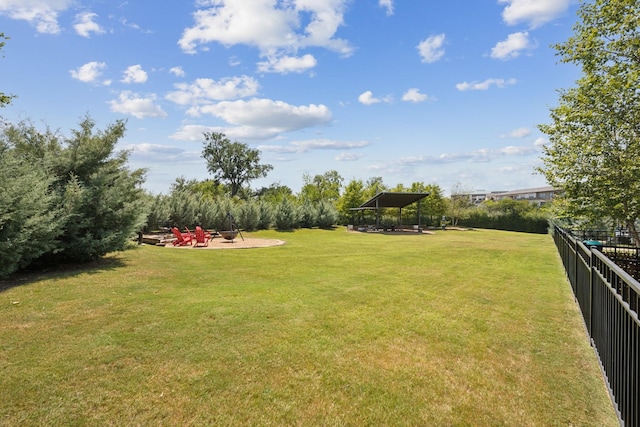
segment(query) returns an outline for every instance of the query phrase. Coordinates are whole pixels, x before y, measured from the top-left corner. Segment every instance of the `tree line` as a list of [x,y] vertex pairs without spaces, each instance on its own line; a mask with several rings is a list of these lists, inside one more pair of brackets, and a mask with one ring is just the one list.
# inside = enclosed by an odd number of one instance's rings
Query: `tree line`
[[[449,215],[464,221],[473,206],[459,209],[459,203],[445,197],[439,185],[416,182],[407,188],[401,184],[389,188],[379,176],[364,181],[354,178],[343,186],[344,180],[335,169],[313,176],[305,173],[301,190],[296,194],[289,188],[277,183],[253,191],[248,184],[255,174],[245,173],[244,180],[226,181],[224,177],[199,181],[178,177],[168,193],[155,195],[143,189],[145,170],[128,168],[128,152],[115,150],[117,143],[125,134],[127,123],[119,120],[100,131],[91,117],[84,117],[69,138],[51,130],[39,131],[30,121],[6,125],[0,135],[0,256],[0,277],[27,267],[39,267],[93,261],[110,252],[126,249],[141,231],[152,232],[175,226],[182,229],[199,225],[204,228],[221,230],[226,228],[230,213],[236,225],[247,231],[274,228],[285,231],[305,227],[331,228],[340,224],[376,223],[375,213],[351,210],[381,192],[425,192],[429,195],[420,202],[421,224],[439,226],[443,216]],[[418,207],[414,204],[402,209],[406,224],[416,224]],[[398,218],[394,209],[382,211],[382,222],[396,225]],[[235,153],[252,150],[243,144],[235,143]],[[203,156],[206,160],[211,140],[205,138]],[[252,164],[259,165],[259,156],[252,156]],[[224,135],[219,135],[215,141],[225,140]]]

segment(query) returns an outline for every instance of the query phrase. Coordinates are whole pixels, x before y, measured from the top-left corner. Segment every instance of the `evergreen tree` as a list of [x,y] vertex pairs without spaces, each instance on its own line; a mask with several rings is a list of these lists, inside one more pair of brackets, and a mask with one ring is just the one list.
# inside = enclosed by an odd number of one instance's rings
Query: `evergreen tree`
[[57,206],[57,199],[51,191],[53,177],[43,168],[36,167],[19,155],[15,150],[0,142],[0,260],[0,277],[6,276],[29,265],[33,260],[47,253],[54,252],[58,248],[56,239],[62,232],[65,216],[64,210]]
[[64,211],[64,222],[60,226],[55,249],[40,257],[46,262],[82,262],[96,259],[110,252],[124,249],[129,241],[142,229],[146,221],[149,201],[141,187],[144,179],[144,169],[131,171],[127,168],[128,152],[114,153],[115,146],[125,133],[125,123],[121,120],[116,122],[103,131],[94,132],[95,122],[87,116],[74,131],[72,137],[64,139],[50,131],[40,132],[32,125],[25,122],[5,128],[4,134],[7,145],[13,147],[17,155],[31,168],[42,168],[43,173],[50,175],[51,183],[48,190],[56,203],[56,208]]

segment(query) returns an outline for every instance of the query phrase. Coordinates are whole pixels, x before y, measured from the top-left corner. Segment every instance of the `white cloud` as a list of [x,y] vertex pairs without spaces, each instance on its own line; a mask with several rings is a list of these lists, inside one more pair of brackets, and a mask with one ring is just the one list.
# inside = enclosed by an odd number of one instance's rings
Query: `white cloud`
[[85,12],[76,15],[75,20],[74,28],[77,34],[81,36],[89,38],[91,33],[102,34],[105,32],[98,23],[94,22],[94,20],[98,15],[94,13],[89,12]]
[[198,2],[203,8],[193,13],[195,25],[185,29],[178,43],[185,52],[194,53],[199,45],[214,42],[226,45],[244,44],[257,47],[264,54],[272,54],[278,51],[295,51],[300,48],[313,47],[323,47],[348,56],[354,51],[347,41],[335,37],[336,32],[343,23],[343,18],[348,0],[294,0],[283,2],[276,2],[272,0],[222,0]]
[[257,148],[264,152],[287,153],[303,153],[314,150],[347,150],[363,148],[369,145],[369,142],[365,141],[339,141],[324,139],[318,139],[314,140],[296,141],[284,146],[278,145],[261,145]]
[[301,57],[289,56],[271,57],[266,61],[257,63],[259,72],[271,72],[285,74],[292,72],[297,73],[302,73],[316,66],[317,62],[314,56],[310,54],[307,54]]
[[379,0],[379,6],[387,10],[386,11],[387,16],[389,16],[393,15],[394,11],[394,9],[393,0]]
[[533,144],[529,146],[507,146],[495,149],[482,149],[466,152],[450,153],[446,152],[435,156],[419,155],[401,158],[397,160],[388,162],[371,165],[371,169],[382,172],[397,173],[421,165],[435,165],[457,163],[489,163],[496,159],[531,156],[539,154],[539,148]]
[[456,84],[456,88],[460,91],[477,90],[488,90],[491,86],[495,86],[499,88],[503,88],[508,85],[512,85],[516,83],[516,79],[511,79],[507,80],[501,79],[488,79],[481,82],[464,82]]
[[502,15],[504,22],[509,25],[515,25],[522,22],[528,23],[531,28],[536,28],[559,17],[568,10],[571,0],[498,0],[498,3],[507,3]]
[[549,143],[548,139],[547,139],[543,137],[538,137],[534,142],[534,146],[538,147],[539,148],[544,146]]
[[337,161],[356,161],[366,156],[362,153],[347,152],[343,152],[339,154],[334,158]]
[[501,135],[502,138],[523,138],[528,136],[531,134],[531,130],[529,128],[523,127],[521,128],[515,129],[510,132],[507,134]]
[[36,29],[39,33],[56,34],[60,32],[60,28],[58,22],[58,14],[72,6],[77,1],[73,0],[0,0],[0,15],[5,15],[11,19],[27,21],[36,27]]
[[528,32],[518,32],[509,35],[506,40],[498,42],[495,47],[491,51],[491,58],[505,60],[512,59],[518,57],[523,50],[536,48],[535,44],[530,42]]
[[402,101],[413,102],[415,103],[422,102],[428,99],[428,95],[420,93],[419,89],[417,88],[411,88],[405,92],[402,97]]
[[247,139],[266,139],[275,137],[282,133],[312,127],[327,125],[332,117],[331,111],[325,105],[311,105],[296,106],[280,101],[254,98],[250,100],[225,101],[215,104],[193,107],[188,110],[187,114],[197,117],[205,114],[213,116],[224,120],[232,126],[225,131],[228,136],[232,134],[237,137]]
[[361,103],[367,105],[371,105],[373,104],[383,102],[379,99],[374,97],[372,91],[366,91],[359,95],[358,100]]
[[141,65],[137,64],[139,65],[134,65],[130,66],[124,71],[123,76],[121,82],[129,84],[132,83],[145,83],[148,78],[148,74],[142,69]]
[[[226,133],[225,129],[221,127],[216,127],[200,125],[183,125],[181,128],[168,137],[175,140],[192,141],[199,141],[203,140],[203,132],[219,132]],[[228,134],[227,133],[227,137],[234,138],[235,136]]]
[[523,156],[533,154],[538,152],[535,146],[508,146],[504,147],[496,152],[498,155],[515,156]]
[[103,62],[92,61],[92,62],[87,63],[74,70],[70,70],[71,77],[73,78],[87,83],[96,81],[102,74],[102,71],[106,68],[106,64]]
[[275,101],[268,99],[259,99],[255,98],[250,100],[224,101],[216,104],[199,107],[199,113],[208,114],[221,118],[231,124],[244,125],[267,128],[279,128],[287,130],[293,130],[327,124],[331,118],[331,112],[325,105],[294,106],[281,101]]
[[167,115],[162,109],[161,107],[155,104],[156,99],[156,95],[150,95],[146,97],[142,97],[130,91],[122,91],[117,100],[108,101],[111,107],[111,111],[123,114],[129,114],[139,119],[151,117],[166,117]]
[[175,66],[177,67],[173,67],[168,71],[172,74],[178,77],[184,77],[186,74],[184,70],[179,66]]
[[210,103],[214,101],[228,100],[252,96],[258,93],[259,85],[254,78],[246,76],[224,78],[218,81],[204,78],[197,79],[191,84],[182,83],[174,85],[177,90],[168,94],[166,98],[180,105],[197,105]]
[[442,34],[431,36],[419,43],[417,47],[423,63],[430,63],[435,62],[444,57],[445,51],[443,47],[445,40],[445,35],[443,32]]
[[[131,151],[131,156],[133,160],[138,159],[142,159],[146,162],[174,163],[178,161],[192,160],[194,157],[193,153],[188,152],[179,147],[156,144],[144,143],[140,143],[138,144],[130,144],[125,146],[124,149]],[[202,139],[202,134],[200,134],[200,139]],[[200,156],[199,152],[196,156]]]
[[140,143],[138,144],[133,144],[125,147],[125,149],[130,149],[137,153],[143,154],[147,154],[155,152],[160,153],[163,155],[177,154],[178,153],[184,152],[184,150],[178,147],[146,143]]

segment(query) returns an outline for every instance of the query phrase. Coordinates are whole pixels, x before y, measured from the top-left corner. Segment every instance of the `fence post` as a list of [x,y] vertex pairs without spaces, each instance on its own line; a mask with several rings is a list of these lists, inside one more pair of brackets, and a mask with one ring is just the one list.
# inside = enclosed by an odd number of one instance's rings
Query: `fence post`
[[594,248],[589,248],[589,272],[590,270],[589,279],[589,318],[585,319],[588,323],[588,331],[590,331],[590,336],[594,335],[593,334],[592,330],[593,308],[593,297],[594,277],[596,273],[596,270],[594,266],[594,259],[595,257],[593,252]]

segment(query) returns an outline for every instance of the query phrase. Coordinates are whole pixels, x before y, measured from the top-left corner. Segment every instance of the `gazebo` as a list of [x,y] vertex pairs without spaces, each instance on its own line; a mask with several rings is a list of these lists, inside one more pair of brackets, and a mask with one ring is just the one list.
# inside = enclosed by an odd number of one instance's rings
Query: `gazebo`
[[[371,210],[375,209],[376,213],[376,229],[380,229],[380,209],[387,208],[399,208],[399,224],[402,224],[402,208],[418,202],[429,195],[431,193],[419,192],[381,192],[358,207],[350,209],[356,211]],[[418,230],[421,230],[420,208],[420,204],[418,204],[417,216]]]

